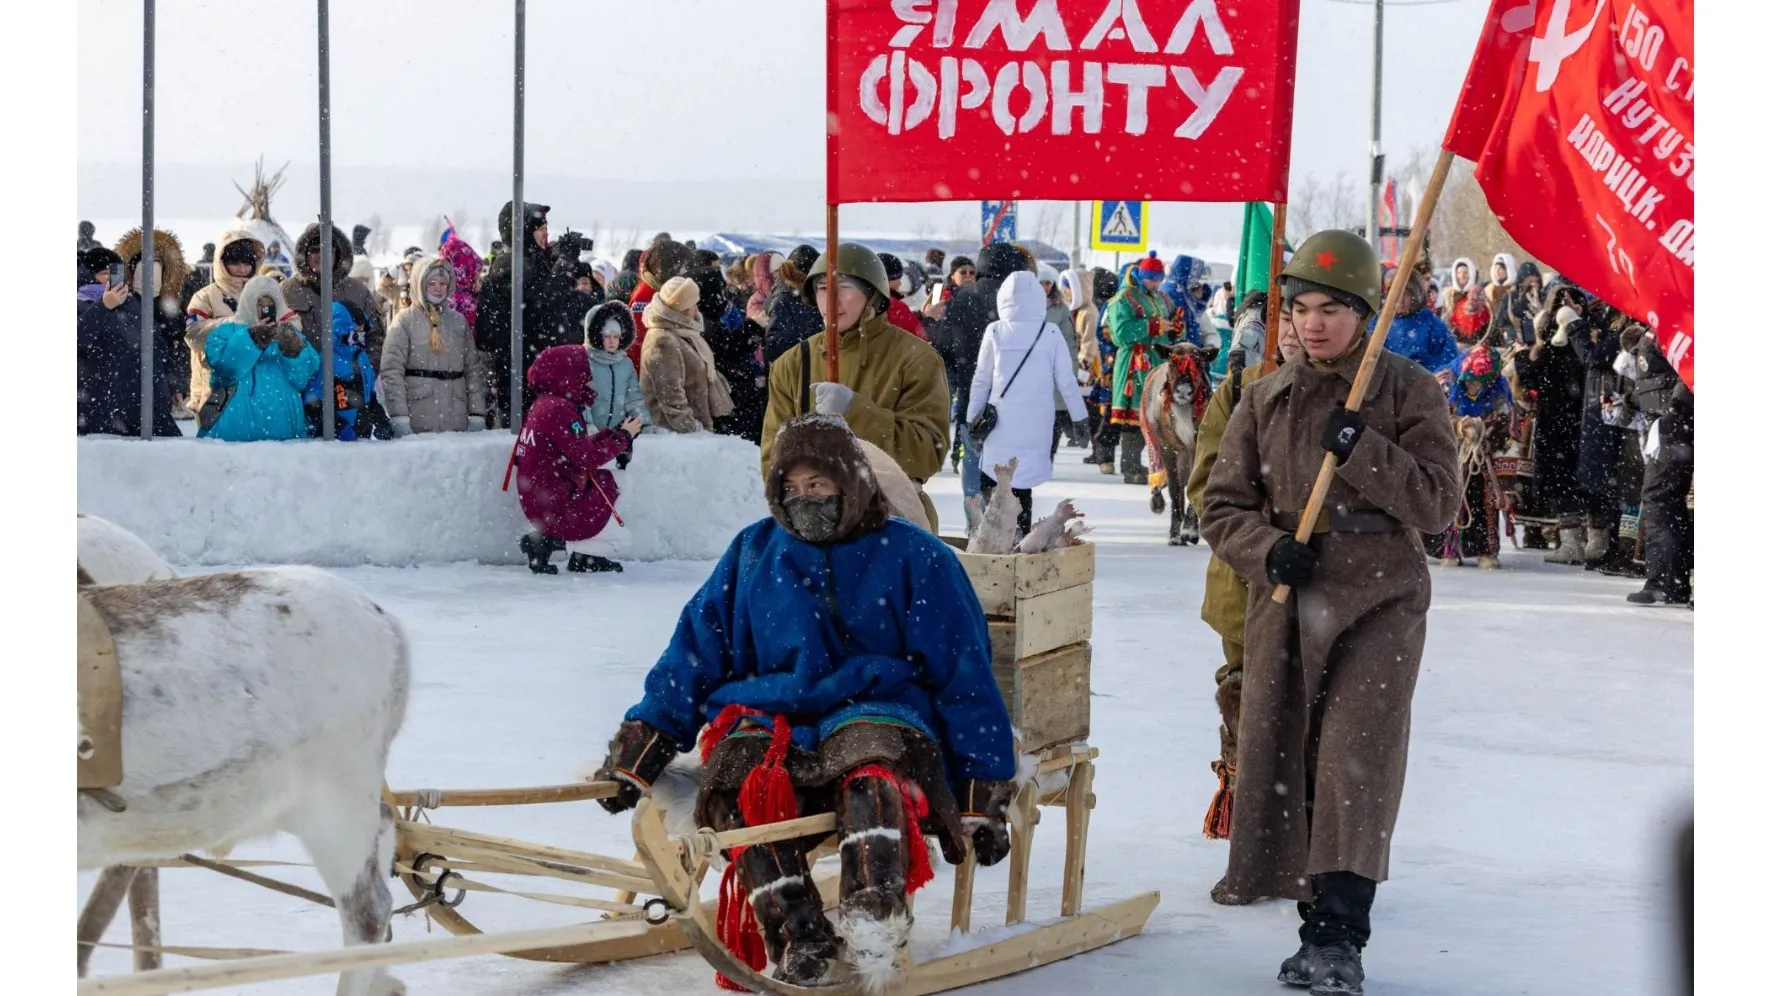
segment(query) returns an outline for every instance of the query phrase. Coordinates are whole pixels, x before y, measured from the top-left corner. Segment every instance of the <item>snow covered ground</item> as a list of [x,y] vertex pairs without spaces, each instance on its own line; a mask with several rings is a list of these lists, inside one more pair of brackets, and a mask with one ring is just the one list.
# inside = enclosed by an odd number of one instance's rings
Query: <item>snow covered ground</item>
[[[1671,933],[1669,834],[1690,793],[1693,761],[1693,615],[1688,610],[1631,608],[1621,599],[1636,583],[1540,563],[1540,554],[1508,552],[1502,573],[1434,568],[1435,596],[1426,658],[1415,701],[1411,766],[1394,849],[1394,879],[1379,888],[1366,964],[1371,995],[1663,993]],[[1148,513],[1146,492],[1101,475],[1067,448],[1059,455],[1059,479],[1034,495],[1039,515],[1068,495],[1088,514],[1098,546],[1092,743],[1101,748],[1086,894],[1097,903],[1156,887],[1164,896],[1143,936],[1046,968],[976,988],[979,994],[1100,993],[1178,995],[1278,993],[1276,965],[1297,946],[1293,905],[1217,908],[1206,893],[1223,871],[1228,846],[1200,836],[1218,742],[1211,674],[1220,663],[1219,640],[1198,618],[1206,549],[1165,547],[1165,521]],[[417,676],[406,726],[394,748],[390,781],[398,788],[504,786],[569,781],[592,769],[708,563],[631,564],[624,575],[535,577],[521,567],[359,568],[341,571],[403,619],[414,641]],[[316,950],[339,943],[332,912],[194,869],[163,874],[166,943]],[[400,967],[394,973],[423,995],[715,993],[711,971],[686,952],[614,967],[566,968],[492,957]],[[628,825],[589,802],[514,809],[440,811],[445,824],[627,857]],[[475,893],[462,911],[492,930],[573,923],[574,911]],[[1030,911],[1054,916],[1060,884],[1060,821],[1052,811],[1039,831]],[[922,950],[942,943],[950,875],[940,866],[916,934]],[[979,872],[976,924],[1000,923],[1007,865]],[[322,976],[239,989],[266,994],[331,993],[335,980]],[[948,525],[960,521],[957,478],[945,473],[929,486]],[[292,841],[244,847],[233,856],[303,859]],[[127,971],[127,953],[108,949],[95,956],[95,974]],[[423,918],[396,922],[397,939],[423,937]],[[299,868],[288,877],[317,888],[317,878]],[[106,940],[127,942],[121,923]]]

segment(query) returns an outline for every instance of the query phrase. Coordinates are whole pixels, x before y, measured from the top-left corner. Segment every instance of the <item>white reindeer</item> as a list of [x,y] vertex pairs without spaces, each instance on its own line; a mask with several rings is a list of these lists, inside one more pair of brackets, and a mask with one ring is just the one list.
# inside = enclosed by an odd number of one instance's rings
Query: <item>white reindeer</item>
[[1145,425],[1150,426],[1166,472],[1167,500],[1159,489],[1151,489],[1151,510],[1159,515],[1166,506],[1170,511],[1168,545],[1173,546],[1197,544],[1200,538],[1197,511],[1187,506],[1185,487],[1194,460],[1197,431],[1194,414],[1195,400],[1201,387],[1203,365],[1199,352],[1188,343],[1176,347],[1168,361],[1156,366],[1146,378],[1141,405],[1141,416]]
[[78,512],[77,521],[78,564],[89,582],[102,585],[128,584],[178,577],[176,571],[147,544],[134,534],[108,520]]
[[[164,859],[199,850],[223,851],[245,840],[287,830],[301,840],[338,909],[346,946],[384,942],[389,933],[392,827],[380,797],[389,747],[403,720],[410,682],[408,644],[399,623],[351,584],[316,568],[285,567],[108,586],[81,584],[80,592],[104,618],[115,646],[123,683],[123,779],[108,806],[82,792],[78,804],[78,864],[83,870]],[[343,973],[338,996],[385,996],[405,989],[380,968]]]

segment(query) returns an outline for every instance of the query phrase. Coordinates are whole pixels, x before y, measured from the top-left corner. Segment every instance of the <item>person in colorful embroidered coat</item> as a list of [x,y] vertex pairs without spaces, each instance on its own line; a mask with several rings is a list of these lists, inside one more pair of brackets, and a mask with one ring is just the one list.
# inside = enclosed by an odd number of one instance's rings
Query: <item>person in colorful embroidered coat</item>
[[526,383],[534,398],[512,453],[520,504],[535,531],[526,534],[519,544],[536,574],[557,574],[558,568],[548,562],[553,551],[569,550],[567,569],[573,572],[620,572],[624,568],[612,558],[624,555],[631,539],[615,507],[620,491],[605,465],[628,452],[641,424],[637,417],[627,416],[616,427],[597,429],[585,424],[584,409],[595,402],[588,349],[573,344],[544,349],[526,373]]
[[745,528],[683,611],[671,641],[646,679],[644,698],[629,711],[596,778],[622,781],[621,794],[602,803],[613,813],[634,806],[675,754],[698,741],[704,764],[694,815],[697,824],[723,830],[834,810],[841,842],[841,901],[833,926],[825,919],[801,841],[755,846],[735,852],[722,889],[720,938],[755,969],[772,959],[779,980],[806,986],[828,980],[835,960],[843,958],[869,993],[885,989],[899,977],[911,920],[905,897],[932,876],[921,834],[936,833],[947,861],[961,862],[967,837],[980,864],[993,865],[1008,852],[1005,815],[1016,765],[1009,717],[993,675],[987,625],[973,588],[955,554],[935,536],[890,514],[851,429],[831,414],[786,421],[775,440],[765,488],[773,516]]
[[1464,478],[1463,504],[1454,523],[1428,540],[1427,548],[1444,566],[1460,566],[1466,557],[1473,557],[1481,569],[1499,568],[1501,493],[1490,461],[1508,445],[1514,395],[1498,368],[1495,347],[1479,343],[1455,362],[1450,402],[1457,426],[1461,472]]
[[1096,267],[1091,271],[1092,281],[1091,295],[1097,318],[1093,339],[1095,347],[1089,368],[1091,386],[1085,399],[1091,410],[1093,448],[1083,462],[1097,465],[1100,472],[1107,475],[1114,473],[1115,454],[1119,432],[1111,420],[1111,401],[1114,359],[1117,351],[1110,338],[1107,307],[1118,292],[1120,281],[1111,271]]
[[437,257],[427,257],[414,264],[412,273],[413,303],[404,308],[389,327],[380,368],[382,399],[396,436],[443,431],[478,431],[486,428],[486,376],[467,322],[449,303],[456,289],[451,265]]
[[277,279],[260,275],[247,280],[240,297],[241,311],[210,333],[203,348],[210,370],[210,405],[221,411],[199,431],[199,437],[233,441],[285,440],[308,437],[301,392],[319,369],[321,359],[303,337],[297,316],[286,304]]
[[1138,263],[1134,279],[1128,279],[1108,306],[1106,317],[1111,339],[1118,351],[1114,364],[1111,403],[1111,419],[1114,425],[1131,429],[1120,433],[1120,471],[1127,484],[1148,485],[1149,471],[1140,460],[1145,445],[1141,430],[1140,411],[1144,381],[1158,359],[1152,348],[1154,343],[1170,341],[1171,311],[1165,298],[1157,291],[1163,279],[1163,268],[1160,260],[1152,254]]

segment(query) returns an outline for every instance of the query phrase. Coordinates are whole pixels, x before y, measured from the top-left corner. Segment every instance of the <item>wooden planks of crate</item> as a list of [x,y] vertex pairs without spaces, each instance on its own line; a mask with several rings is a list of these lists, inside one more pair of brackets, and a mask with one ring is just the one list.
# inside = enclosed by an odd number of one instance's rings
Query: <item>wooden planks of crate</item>
[[1086,543],[1038,554],[984,555],[966,553],[964,539],[946,538],[956,550],[989,621],[993,669],[1020,740],[1020,749],[1028,752],[1088,738],[1090,720],[1092,601],[1095,564],[1094,546]]

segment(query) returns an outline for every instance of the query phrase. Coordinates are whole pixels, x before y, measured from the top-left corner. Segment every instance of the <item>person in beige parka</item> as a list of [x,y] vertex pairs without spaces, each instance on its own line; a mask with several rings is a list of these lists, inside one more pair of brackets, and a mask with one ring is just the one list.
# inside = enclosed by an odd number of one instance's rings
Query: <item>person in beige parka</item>
[[694,281],[686,277],[672,277],[645,308],[644,317],[648,333],[641,350],[640,385],[652,423],[674,432],[713,431],[715,419],[731,413],[733,405],[727,384],[715,366],[712,352],[703,335],[703,319],[698,309],[699,290]]
[[265,256],[264,245],[247,230],[235,228],[223,233],[218,242],[212,281],[193,295],[186,309],[186,342],[191,354],[189,390],[186,394],[186,406],[194,413],[201,411],[211,392],[211,372],[206,359],[206,344],[210,333],[233,318],[245,283],[256,274]]
[[477,431],[485,429],[485,379],[480,357],[465,319],[449,302],[455,288],[452,267],[434,255],[415,263],[412,272],[413,302],[402,309],[388,329],[381,359],[379,394],[396,436],[442,431]]

